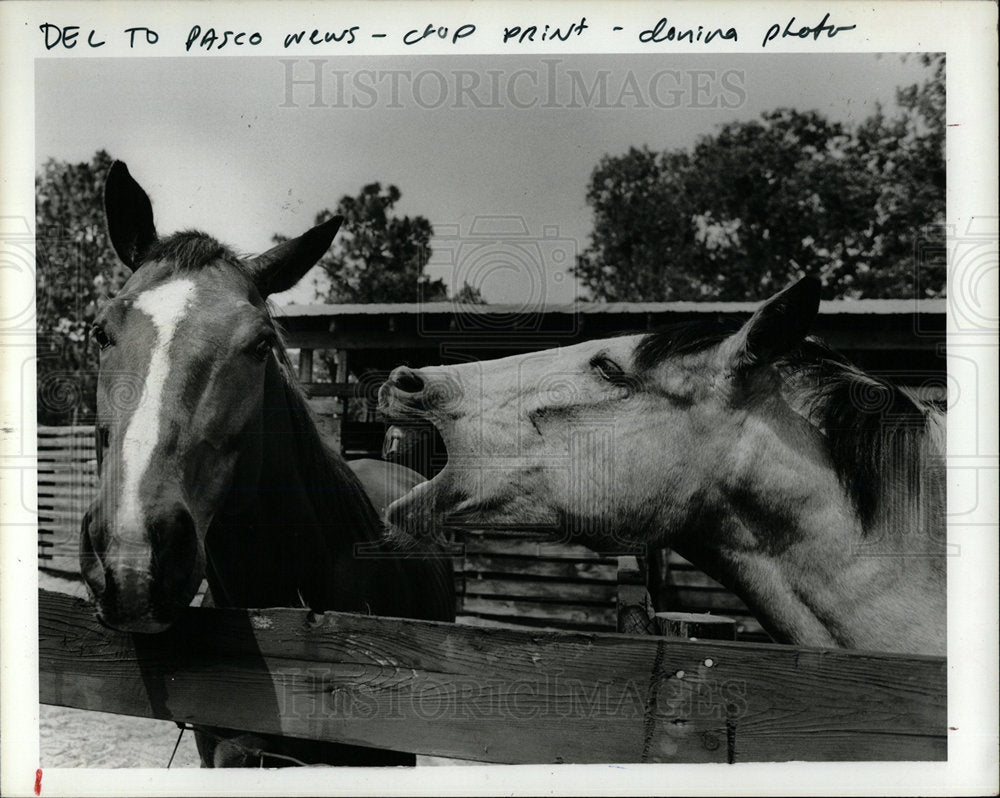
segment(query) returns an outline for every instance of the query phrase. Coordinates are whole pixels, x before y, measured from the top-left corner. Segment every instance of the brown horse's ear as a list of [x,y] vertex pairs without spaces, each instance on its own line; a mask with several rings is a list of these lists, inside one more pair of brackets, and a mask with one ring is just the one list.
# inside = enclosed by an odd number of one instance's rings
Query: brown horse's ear
[[720,354],[731,373],[742,374],[756,366],[767,365],[797,346],[807,334],[818,312],[821,286],[819,280],[812,276],[806,276],[764,302],[740,330],[723,343]]
[[104,192],[104,202],[109,238],[120,260],[134,271],[157,239],[150,200],[146,193],[131,176],[124,162],[114,161],[106,178]]
[[265,296],[287,290],[295,285],[322,257],[326,253],[343,221],[343,217],[335,216],[325,222],[311,229],[297,238],[281,243],[270,250],[247,261],[247,265],[261,295]]

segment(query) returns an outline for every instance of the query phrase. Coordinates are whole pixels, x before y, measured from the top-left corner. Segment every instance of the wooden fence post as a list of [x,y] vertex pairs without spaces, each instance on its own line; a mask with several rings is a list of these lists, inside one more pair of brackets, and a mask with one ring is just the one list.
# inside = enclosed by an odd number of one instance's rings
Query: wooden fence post
[[622,633],[635,634],[656,634],[653,606],[646,589],[645,575],[639,565],[636,556],[618,556],[618,591],[617,595],[618,631]]
[[313,349],[302,348],[299,352],[298,371],[298,378],[301,383],[306,384],[313,382]]

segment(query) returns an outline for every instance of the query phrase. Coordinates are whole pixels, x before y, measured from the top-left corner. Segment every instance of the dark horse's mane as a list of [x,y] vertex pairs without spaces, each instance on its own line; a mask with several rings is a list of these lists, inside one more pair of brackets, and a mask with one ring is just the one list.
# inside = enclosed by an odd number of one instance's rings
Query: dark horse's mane
[[[322,575],[323,565],[337,567],[338,562],[351,561],[355,590],[373,596],[361,610],[381,609],[383,614],[451,620],[454,609],[451,571],[433,558],[408,558],[403,552],[392,552],[386,530],[356,474],[339,454],[333,451],[321,437],[283,341],[280,326],[274,321],[270,307],[264,306],[276,336],[272,350],[276,363],[269,379],[277,381],[275,406],[264,410],[275,415],[274,424],[288,425],[287,435],[270,435],[271,439],[295,440],[294,463],[281,468],[281,473],[264,474],[264,481],[288,479],[286,472],[294,467],[301,491],[308,496],[317,522],[297,525],[298,544],[303,549],[296,555],[300,597],[309,600],[314,609],[350,609],[321,597],[333,593],[333,587],[315,584]],[[221,262],[250,276],[244,259],[208,235],[197,231],[182,231],[155,243],[142,260],[172,263],[175,272],[190,272]],[[255,555],[265,561],[269,553],[248,551],[244,545],[241,556]],[[359,559],[354,544],[373,544]],[[314,584],[309,596],[302,596],[303,582]],[[422,585],[419,591],[411,589],[414,578]],[[264,510],[275,512],[276,499]],[[231,528],[225,536],[235,539],[236,533]],[[219,577],[218,567],[209,568]],[[271,528],[263,523],[258,528]]]
[[172,264],[176,272],[198,271],[213,262],[221,261],[246,273],[244,261],[232,250],[205,233],[193,230],[188,230],[175,233],[164,239],[156,240],[142,257],[142,263],[157,261]]
[[[774,364],[791,394],[789,398],[794,407],[823,433],[834,470],[851,499],[866,533],[885,528],[895,518],[896,526],[939,524],[942,519],[928,515],[942,512],[943,487],[941,465],[943,442],[936,439],[943,430],[938,410],[919,401],[905,389],[867,373],[815,337],[809,337]],[[642,374],[668,359],[709,350],[740,329],[736,320],[721,319],[715,321],[678,325],[646,335],[635,350],[635,367]]]

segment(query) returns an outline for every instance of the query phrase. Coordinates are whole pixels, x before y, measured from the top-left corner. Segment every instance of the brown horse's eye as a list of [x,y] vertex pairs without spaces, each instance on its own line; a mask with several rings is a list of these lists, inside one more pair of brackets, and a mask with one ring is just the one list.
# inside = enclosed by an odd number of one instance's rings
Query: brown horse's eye
[[102,326],[96,324],[91,327],[91,336],[102,351],[108,349],[113,343],[109,336]]

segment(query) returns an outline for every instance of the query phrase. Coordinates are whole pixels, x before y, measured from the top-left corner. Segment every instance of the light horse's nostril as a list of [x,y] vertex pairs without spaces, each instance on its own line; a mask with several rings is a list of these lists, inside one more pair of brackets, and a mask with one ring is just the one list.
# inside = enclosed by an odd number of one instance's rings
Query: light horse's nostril
[[398,391],[402,393],[415,394],[421,393],[425,387],[424,381],[418,372],[405,366],[396,367],[391,373],[388,382]]

